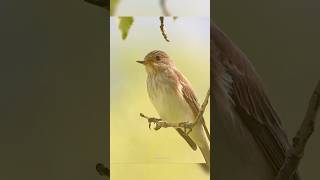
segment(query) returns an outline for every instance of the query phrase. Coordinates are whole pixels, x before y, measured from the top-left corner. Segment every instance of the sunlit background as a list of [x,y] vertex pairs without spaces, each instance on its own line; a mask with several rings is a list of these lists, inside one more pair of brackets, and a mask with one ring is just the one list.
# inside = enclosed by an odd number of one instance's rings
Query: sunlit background
[[[143,112],[144,114],[155,117],[159,117],[152,105],[149,99],[146,88],[146,73],[144,67],[135,61],[142,60],[147,53],[153,50],[157,49],[166,51],[174,61],[179,70],[189,79],[196,93],[200,104],[204,99],[205,95],[210,85],[209,68],[210,35],[209,31],[210,27],[210,22],[209,18],[203,17],[180,17],[174,21],[172,18],[165,18],[165,29],[170,42],[166,42],[162,36],[159,26],[160,22],[158,17],[134,17],[134,21],[126,40],[122,40],[120,32],[118,28],[118,18],[112,17],[110,21],[110,30],[111,56],[110,60],[111,76],[110,82],[111,88],[110,93],[110,137],[111,179],[122,179],[129,176],[134,178],[145,179],[168,179],[168,177],[173,177],[189,179],[206,179],[210,177],[203,172],[197,163],[205,163],[200,151],[192,151],[188,144],[179,135],[174,129],[170,128],[158,130],[160,131],[149,130],[147,120],[139,117],[139,113]],[[205,116],[208,126],[210,114],[207,110]],[[168,173],[157,173],[164,170]],[[158,174],[156,178],[154,174]]]
[[[162,15],[162,11],[160,6],[159,5],[160,0],[120,0],[117,6],[115,13],[116,16],[127,16],[125,15],[133,16],[131,15],[140,16],[157,16]],[[210,0],[167,0],[167,8],[171,13],[172,15],[185,16],[209,16],[210,14]]]

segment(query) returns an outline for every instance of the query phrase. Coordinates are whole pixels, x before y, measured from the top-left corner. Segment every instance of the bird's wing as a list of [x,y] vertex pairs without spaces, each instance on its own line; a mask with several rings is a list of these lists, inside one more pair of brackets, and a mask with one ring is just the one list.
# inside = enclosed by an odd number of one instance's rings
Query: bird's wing
[[[285,158],[285,154],[290,146],[288,139],[281,126],[281,123],[266,94],[258,76],[249,62],[248,59],[234,43],[215,25],[213,25],[212,34],[213,51],[215,59],[213,59],[213,66],[218,65],[217,63],[223,67],[225,73],[226,73],[231,77],[229,94],[232,100],[231,100],[234,107],[249,130],[264,153],[265,157],[268,159],[276,174],[279,170]],[[295,174],[293,179],[297,180],[299,179],[297,174]]]
[[[191,87],[191,85],[188,80],[184,77],[184,75],[177,70],[175,70],[175,74],[177,75],[178,80],[182,85],[182,86],[181,90],[184,98],[189,105],[195,117],[198,115],[200,108],[200,106],[193,90]],[[202,122],[202,125],[208,137],[209,142],[210,141],[209,132],[203,117],[201,117],[200,122]]]

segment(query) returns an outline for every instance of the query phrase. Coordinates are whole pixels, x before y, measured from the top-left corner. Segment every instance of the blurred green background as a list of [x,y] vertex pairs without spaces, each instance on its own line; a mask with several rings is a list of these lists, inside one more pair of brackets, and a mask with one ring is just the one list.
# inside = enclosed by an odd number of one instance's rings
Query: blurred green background
[[[139,117],[139,113],[142,112],[148,116],[159,117],[152,105],[149,99],[146,87],[146,73],[144,67],[136,62],[138,60],[143,60],[144,56],[149,52],[156,49],[163,50],[168,53],[175,63],[178,68],[190,81],[196,93],[200,103],[204,100],[205,95],[210,85],[209,69],[210,43],[210,35],[209,31],[210,23],[209,18],[201,17],[180,17],[174,21],[172,18],[165,18],[165,30],[171,42],[166,42],[162,37],[159,26],[160,22],[158,17],[134,17],[134,21],[126,40],[122,40],[120,31],[118,29],[118,18],[111,16],[110,25],[110,51],[111,55],[110,62],[110,136],[111,179],[120,179],[131,176],[141,179],[153,179],[160,167],[167,172],[157,176],[158,179],[168,179],[167,177],[177,178],[198,179],[209,177],[194,163],[204,163],[200,150],[195,153],[173,128],[162,129],[158,131],[149,130],[147,120]],[[205,118],[209,125],[210,111],[206,111]],[[193,178],[196,173],[198,178]],[[138,164],[140,167],[137,171]],[[120,173],[125,171],[126,174]]]
[[[302,121],[311,95],[320,77],[320,63],[319,46],[320,38],[319,34],[320,30],[320,23],[318,23],[320,15],[320,1],[278,0],[261,1],[249,0],[236,1],[230,0],[215,0],[212,9],[214,21],[218,24],[243,51],[249,58],[262,78],[268,92],[270,98],[283,123],[283,126],[288,134],[290,139],[294,136]],[[319,179],[320,145],[320,123],[317,123],[315,131],[307,145],[304,157],[299,168],[302,178],[308,180],[315,180]]]
[[[118,1],[117,8],[114,15],[119,16],[158,16],[162,15],[162,11],[160,6],[159,4],[160,0],[113,0],[114,2]],[[210,0],[197,0],[196,2],[193,0],[167,0],[167,8],[171,13],[171,15],[186,16],[209,16],[210,14]]]

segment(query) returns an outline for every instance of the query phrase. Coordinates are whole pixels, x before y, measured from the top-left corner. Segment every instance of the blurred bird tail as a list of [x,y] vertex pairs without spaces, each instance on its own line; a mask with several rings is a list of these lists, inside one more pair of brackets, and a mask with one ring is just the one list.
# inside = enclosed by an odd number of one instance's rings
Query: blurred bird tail
[[207,166],[209,173],[210,171],[210,147],[208,143],[204,143],[201,147],[200,145],[199,148],[206,162],[206,166]]

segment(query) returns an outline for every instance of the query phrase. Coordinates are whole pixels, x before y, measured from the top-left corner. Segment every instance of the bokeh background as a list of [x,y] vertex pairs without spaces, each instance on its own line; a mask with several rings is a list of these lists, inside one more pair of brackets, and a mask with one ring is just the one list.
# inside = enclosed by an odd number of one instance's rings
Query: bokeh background
[[[117,6],[117,8],[114,15],[117,16],[159,16],[163,14],[160,5],[160,0],[118,0],[119,2]],[[209,16],[210,14],[210,0],[167,0],[167,5],[168,9],[172,15],[185,16]]]
[[[290,139],[294,136],[302,121],[311,95],[320,77],[320,62],[319,47],[320,38],[319,34],[320,30],[320,25],[318,22],[320,15],[320,4],[318,1],[278,0],[261,1],[247,0],[240,1],[224,0],[215,0],[212,9],[214,20],[244,52],[248,56],[263,80],[273,105],[281,118],[284,127],[288,134]],[[310,139],[300,166],[300,173],[303,179],[314,180],[319,179],[320,145],[320,123],[317,123],[315,132]]]
[[106,11],[101,8],[93,6],[81,0],[67,1],[47,1],[30,0],[26,1],[0,1],[0,79],[1,83],[0,90],[0,180],[95,180],[104,179],[95,170],[96,162],[107,163],[109,154],[108,121],[108,90],[107,86],[108,78],[108,63],[106,53],[108,42],[108,31]]
[[[126,40],[122,40],[120,32],[118,28],[118,17],[111,17],[110,24],[110,117],[110,141],[111,179],[117,180],[130,178],[137,179],[206,179],[210,177],[196,164],[204,162],[200,151],[194,152],[173,128],[162,129],[158,131],[149,130],[147,120],[139,117],[139,113],[143,113],[149,116],[155,117],[159,117],[152,105],[147,94],[146,81],[147,76],[144,67],[140,64],[136,63],[137,60],[143,60],[144,56],[151,51],[157,49],[166,51],[174,61],[179,70],[190,80],[201,104],[210,85],[209,69],[210,63],[210,22],[209,17],[180,17],[175,20],[169,17],[165,19],[165,29],[170,42],[165,41],[161,34],[159,26],[160,22],[158,17],[134,17],[134,21]],[[205,115],[206,122],[210,125],[210,112],[206,110]]]

